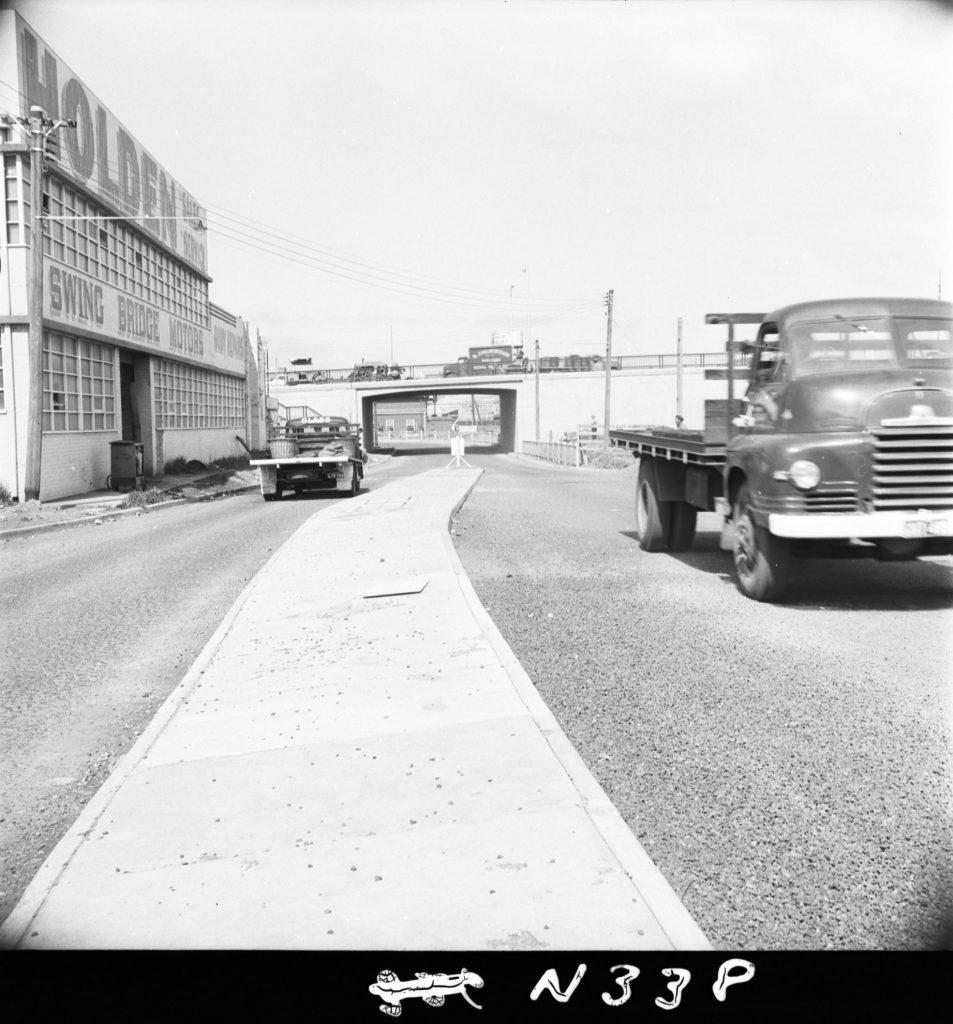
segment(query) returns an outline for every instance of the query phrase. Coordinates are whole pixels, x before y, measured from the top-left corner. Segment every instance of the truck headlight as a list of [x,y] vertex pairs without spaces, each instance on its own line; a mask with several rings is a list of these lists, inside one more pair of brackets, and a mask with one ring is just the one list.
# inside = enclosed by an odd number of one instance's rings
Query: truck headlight
[[817,464],[808,460],[795,460],[789,470],[789,478],[794,485],[802,490],[809,490],[817,486],[821,478],[821,471]]

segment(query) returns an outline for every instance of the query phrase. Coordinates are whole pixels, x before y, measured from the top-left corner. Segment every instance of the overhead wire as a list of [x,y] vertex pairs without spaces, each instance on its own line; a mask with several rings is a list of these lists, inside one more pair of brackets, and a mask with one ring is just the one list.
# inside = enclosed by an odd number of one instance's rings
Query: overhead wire
[[[448,283],[432,277],[413,274],[358,256],[339,252],[293,235],[280,232],[268,225],[238,216],[224,207],[203,203],[210,229],[236,243],[262,249],[268,244],[271,252],[304,266],[311,266],[323,272],[370,286],[441,301],[457,301],[470,297],[521,311],[531,307],[573,309],[582,304],[579,297],[554,297],[520,294],[515,300],[497,290]],[[118,176],[120,167],[118,161],[108,160],[106,166],[110,176]],[[9,84],[0,80],[0,85],[20,96]],[[293,258],[303,250],[308,262]],[[213,218],[221,220],[213,224]]]
[[[505,297],[489,293],[483,298],[463,292],[457,294],[410,281],[392,280],[385,276],[374,272],[338,265],[318,255],[311,255],[307,245],[298,245],[297,251],[284,245],[280,239],[274,242],[271,238],[252,235],[239,229],[220,225],[217,230],[219,235],[249,249],[265,252],[301,265],[313,267],[333,276],[414,297],[477,308],[485,308],[489,305],[498,309],[510,309],[510,304]],[[570,311],[594,305],[594,302],[582,303],[578,302],[555,307],[556,312]]]
[[[207,209],[215,216],[253,230],[260,227],[269,235],[316,253],[330,260],[338,260],[346,264],[353,264],[356,271],[378,273],[405,280],[412,284],[433,285],[441,290],[497,300],[503,297],[498,289],[475,288],[466,285],[450,284],[442,280],[424,275],[411,274],[365,258],[339,252],[293,235],[281,232],[259,222],[231,215],[222,208],[208,205]],[[548,306],[575,306],[581,301],[590,301],[580,296],[562,296],[524,295],[517,300],[523,304],[537,303]]]
[[[503,310],[507,308],[505,300],[499,300],[494,304],[486,301],[464,296],[445,295],[421,286],[401,285],[376,276],[335,267],[316,257],[294,252],[268,240],[260,240],[239,231],[221,231],[221,237],[227,239],[243,249],[255,251],[308,268],[317,269],[332,276],[360,284],[369,284],[377,288],[415,298],[420,298],[473,309],[494,309]],[[572,313],[578,310],[593,307],[593,302],[555,311]]]
[[[558,297],[520,293],[514,301],[512,284],[507,296],[498,290],[453,284],[425,275],[414,274],[356,255],[339,252],[248,218],[242,218],[226,208],[203,203],[209,228],[222,241],[233,249],[256,252],[273,260],[283,261],[354,283],[419,299],[470,308],[491,309],[533,317],[536,324],[547,325],[580,316],[596,307],[596,299],[562,295]],[[0,88],[19,98],[24,94],[1,79]],[[108,174],[119,176],[119,163],[110,159],[107,163]]]

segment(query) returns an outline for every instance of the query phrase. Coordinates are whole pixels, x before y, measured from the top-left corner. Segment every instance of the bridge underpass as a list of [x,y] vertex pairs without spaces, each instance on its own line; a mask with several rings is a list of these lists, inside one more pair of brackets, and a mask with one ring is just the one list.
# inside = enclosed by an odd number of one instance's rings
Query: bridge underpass
[[[521,452],[523,441],[557,439],[594,419],[601,428],[605,415],[606,382],[604,372],[562,372],[445,378],[438,377],[391,381],[323,383],[288,386],[270,382],[269,397],[286,406],[306,406],[324,415],[345,416],[362,424],[366,444],[374,438],[374,402],[388,400],[423,400],[430,397],[484,395],[498,396],[500,407],[500,451]],[[705,366],[684,368],[680,387],[674,367],[612,371],[611,378],[610,424],[616,427],[673,424],[680,411],[687,429],[702,429],[705,421],[704,407],[706,399],[725,399],[726,382],[705,379]],[[735,395],[743,394],[743,385],[735,384]],[[683,397],[680,408],[676,400],[680,391]]]
[[450,396],[491,396],[498,399],[500,412],[499,449],[503,452],[517,451],[517,406],[519,391],[524,379],[523,374],[500,377],[457,378],[452,381],[405,381],[355,385],[356,397],[359,403],[359,420],[362,426],[365,443],[377,442],[375,435],[375,405],[398,400],[402,402],[419,401]]

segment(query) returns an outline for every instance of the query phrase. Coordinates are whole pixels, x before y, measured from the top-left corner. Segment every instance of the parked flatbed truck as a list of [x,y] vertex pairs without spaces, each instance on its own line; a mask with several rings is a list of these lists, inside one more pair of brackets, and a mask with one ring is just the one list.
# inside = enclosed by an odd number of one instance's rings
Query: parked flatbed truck
[[[953,304],[936,299],[867,299],[823,300],[784,307],[770,314],[708,314],[706,324],[728,324],[728,370],[707,372],[705,377],[727,379],[728,395],[716,411],[709,405],[704,431],[661,427],[609,430],[610,445],[629,450],[639,461],[635,521],[640,545],[646,551],[684,551],[693,544],[698,510],[717,511],[724,517],[721,547],[732,552],[737,586],[750,599],[772,602],[785,593],[792,557],[873,557],[894,561],[953,552]],[[735,324],[759,324],[754,343],[734,340]],[[744,399],[734,399],[733,381],[747,380]]]
[[352,495],[359,493],[367,456],[361,444],[361,428],[342,417],[291,419],[268,440],[270,458],[250,460],[250,465],[258,467],[262,495],[265,501],[275,500],[289,489],[298,494],[307,489],[330,488]]

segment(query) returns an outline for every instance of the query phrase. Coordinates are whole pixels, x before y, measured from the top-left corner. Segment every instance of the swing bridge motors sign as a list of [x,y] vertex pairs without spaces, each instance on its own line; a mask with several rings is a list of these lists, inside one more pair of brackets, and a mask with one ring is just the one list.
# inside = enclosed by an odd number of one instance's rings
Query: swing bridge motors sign
[[86,336],[99,337],[108,342],[118,342],[127,347],[151,352],[157,355],[235,374],[245,374],[245,337],[242,328],[212,317],[209,328],[198,326],[154,305],[131,297],[116,287],[79,273],[56,262],[47,259],[44,268],[43,317]]

